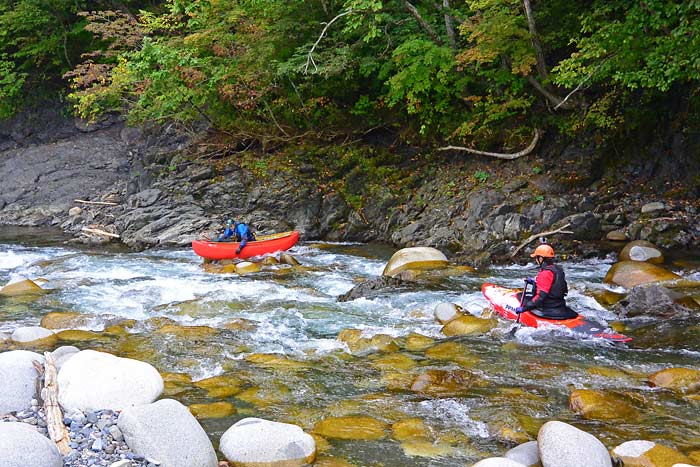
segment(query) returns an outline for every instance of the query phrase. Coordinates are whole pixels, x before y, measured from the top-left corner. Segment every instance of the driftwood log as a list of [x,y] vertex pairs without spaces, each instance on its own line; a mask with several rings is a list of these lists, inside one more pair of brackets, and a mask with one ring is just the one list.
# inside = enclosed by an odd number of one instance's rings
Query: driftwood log
[[113,238],[119,238],[121,237],[117,234],[116,234],[99,229],[93,228],[83,227],[81,230],[84,232],[99,235],[105,236]]
[[69,433],[63,422],[63,416],[62,411],[58,402],[58,395],[57,372],[53,358],[49,352],[44,352],[45,361],[44,370],[44,388],[42,392],[46,417],[47,426],[50,438],[57,446],[60,453],[65,456],[71,452],[69,444]]

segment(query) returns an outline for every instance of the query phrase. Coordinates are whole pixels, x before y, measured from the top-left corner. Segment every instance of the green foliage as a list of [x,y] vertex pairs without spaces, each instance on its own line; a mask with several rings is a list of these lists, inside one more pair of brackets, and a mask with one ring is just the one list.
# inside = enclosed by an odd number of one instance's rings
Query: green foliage
[[491,175],[487,172],[480,170],[473,172],[472,178],[479,183],[483,183],[482,184],[487,182],[490,176]]

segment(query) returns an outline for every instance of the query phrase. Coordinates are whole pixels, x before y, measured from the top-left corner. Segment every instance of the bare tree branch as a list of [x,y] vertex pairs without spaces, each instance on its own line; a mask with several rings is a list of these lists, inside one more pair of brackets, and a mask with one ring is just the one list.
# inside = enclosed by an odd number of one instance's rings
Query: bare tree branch
[[534,240],[540,237],[544,237],[555,234],[559,233],[566,234],[573,234],[573,232],[564,230],[571,225],[567,223],[567,224],[563,226],[558,229],[546,232],[544,232],[532,235],[517,247],[511,255],[513,257],[524,247],[530,243]]
[[443,4],[445,11],[444,17],[448,40],[450,47],[455,51],[457,47],[456,42],[456,35],[453,23],[453,19],[449,12],[450,10],[450,5],[449,0],[443,0]]
[[574,94],[579,91],[584,84],[592,77],[595,75],[600,68],[606,61],[603,61],[584,79],[578,84],[576,88],[569,93],[561,102],[554,107],[555,110],[558,110],[559,107],[566,103],[569,98]]
[[406,7],[409,11],[414,17],[421,27],[433,40],[436,44],[440,45],[444,45],[443,41],[430,25],[424,20],[415,6],[406,0],[404,3]]
[[540,79],[544,80],[548,77],[548,73],[542,48],[537,32],[534,15],[532,11],[530,0],[523,0],[524,7],[525,11],[532,44],[535,51],[537,68]]
[[318,38],[310,50],[307,56],[307,60],[304,69],[304,74],[307,74],[308,70],[310,64],[313,64],[315,71],[318,71],[318,67],[317,67],[312,55],[315,49],[318,45],[324,36],[328,29],[334,22],[342,17],[347,15],[353,12],[352,8],[345,11],[339,14],[332,19],[326,24]]
[[527,76],[527,81],[542,95],[549,101],[558,108],[569,109],[574,107],[569,103],[564,103],[562,99],[554,94],[545,89],[543,85],[532,76]]
[[529,146],[522,150],[516,153],[498,153],[482,151],[460,146],[449,146],[438,148],[437,151],[446,151],[453,150],[464,151],[473,154],[482,155],[501,159],[512,160],[525,156],[532,152],[536,146],[542,133],[540,129],[535,129],[535,131],[533,139]]

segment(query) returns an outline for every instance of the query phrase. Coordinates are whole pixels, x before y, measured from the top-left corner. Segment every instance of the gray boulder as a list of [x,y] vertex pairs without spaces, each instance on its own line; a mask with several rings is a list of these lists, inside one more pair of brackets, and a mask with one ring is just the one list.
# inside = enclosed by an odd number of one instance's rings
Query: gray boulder
[[54,350],[51,354],[54,360],[57,372],[62,368],[63,364],[80,351],[80,349],[74,346],[60,346]]
[[527,467],[527,466],[519,462],[503,457],[495,457],[491,458],[484,459],[471,466],[473,467]]
[[530,466],[536,465],[540,462],[538,446],[536,441],[529,441],[513,448],[506,452],[505,457],[529,467]]
[[400,279],[392,277],[380,276],[375,278],[370,279],[359,284],[347,292],[337,297],[337,302],[345,302],[354,300],[360,298],[373,298],[391,292],[396,292],[400,290],[408,289],[408,283]]
[[58,374],[57,381],[60,388],[59,401],[65,409],[80,409],[86,411],[104,409],[122,410],[128,406],[147,404],[155,400],[163,392],[164,386],[163,379],[155,368],[147,363],[131,359],[117,357],[106,353],[89,350],[85,350],[77,353],[64,363]]
[[537,441],[541,460],[543,467],[612,467],[612,462],[607,449],[597,438],[571,425],[557,421],[551,421],[546,423],[540,428]]
[[615,309],[622,317],[651,316],[665,318],[686,317],[693,311],[682,304],[683,296],[661,285],[653,283],[635,286],[626,297],[615,305]]
[[255,465],[280,466],[292,467],[306,465],[314,461],[316,450],[314,438],[296,425],[274,422],[256,418],[246,418],[238,422],[229,428],[220,439],[220,450],[227,459],[237,465]]
[[27,327],[21,327],[14,330],[11,337],[13,341],[20,343],[26,343],[54,337],[55,333],[51,330],[36,326],[29,326]]
[[127,408],[120,414],[117,425],[123,434],[127,444],[134,453],[159,462],[166,467],[217,467],[217,457],[211,442],[203,429],[187,408],[177,401],[170,399],[163,399],[151,404]]
[[25,423],[9,422],[0,424],[0,467],[63,467],[63,458],[54,443],[44,436],[37,432],[35,428]]
[[23,410],[29,407],[31,401],[36,395],[38,375],[33,365],[33,361],[38,361],[43,364],[44,358],[37,353],[23,350],[17,350],[0,353],[0,381],[2,385],[0,392],[0,415],[15,411]]

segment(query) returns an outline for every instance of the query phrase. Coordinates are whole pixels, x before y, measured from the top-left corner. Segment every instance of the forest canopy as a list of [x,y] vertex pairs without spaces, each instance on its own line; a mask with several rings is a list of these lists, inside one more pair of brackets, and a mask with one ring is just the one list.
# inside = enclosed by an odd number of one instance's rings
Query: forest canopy
[[8,117],[25,105],[43,97],[68,98],[78,116],[93,119],[110,112],[124,113],[133,122],[176,121],[186,125],[205,120],[213,128],[233,134],[290,136],[304,134],[326,137],[384,126],[429,142],[449,142],[479,148],[515,148],[530,140],[535,128],[550,128],[572,135],[585,130],[614,135],[659,117],[664,101],[679,99],[686,110],[696,112],[700,74],[700,2],[598,0],[581,2],[558,0],[307,0],[186,0],[148,1],[2,0],[0,4],[0,117]]

